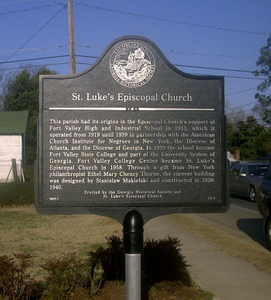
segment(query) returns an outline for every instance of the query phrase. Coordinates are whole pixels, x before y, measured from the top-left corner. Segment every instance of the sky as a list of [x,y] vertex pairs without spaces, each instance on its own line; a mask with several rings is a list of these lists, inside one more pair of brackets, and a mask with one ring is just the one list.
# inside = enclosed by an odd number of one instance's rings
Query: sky
[[[257,69],[256,63],[262,47],[267,45],[267,40],[271,32],[271,0],[73,0],[73,10],[76,65],[76,72],[83,71],[96,61],[109,44],[115,39],[123,36],[136,35],[146,37],[156,44],[172,65],[186,73],[200,75],[217,75],[225,77],[225,89],[226,113],[229,117],[241,110],[248,115],[255,115],[250,109],[258,102],[255,98],[257,87],[263,80],[253,75],[252,71]],[[62,75],[70,74],[69,49],[68,1],[54,0],[0,0],[0,72],[7,74],[18,71],[22,67],[28,64],[40,66],[44,65]]]

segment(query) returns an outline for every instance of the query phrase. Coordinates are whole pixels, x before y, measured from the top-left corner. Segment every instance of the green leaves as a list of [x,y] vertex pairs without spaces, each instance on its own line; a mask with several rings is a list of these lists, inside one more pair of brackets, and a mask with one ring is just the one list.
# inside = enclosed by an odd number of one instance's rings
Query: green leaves
[[31,71],[31,68],[26,68],[18,74],[14,76],[13,74],[8,82],[5,88],[4,110],[9,111],[28,111],[29,115],[29,138],[27,141],[27,146],[29,147],[29,151],[27,151],[27,164],[33,164],[36,157],[37,131],[37,117],[39,110],[39,75],[55,74],[55,72],[50,70],[43,66],[42,68]]
[[[236,128],[233,128],[232,124],[228,123],[227,126],[227,137],[228,149],[232,154],[236,150],[240,150],[241,160],[248,160],[257,158],[262,156],[271,152],[271,130],[267,129],[256,120],[253,116],[249,116],[246,121],[238,121]],[[271,117],[271,113],[269,116]]]
[[267,42],[267,46],[262,47],[260,52],[260,56],[256,64],[261,68],[253,72],[255,76],[265,76],[267,77],[262,83],[258,85],[257,89],[260,93],[256,93],[255,98],[259,100],[259,104],[254,107],[254,111],[259,114],[265,124],[271,126],[271,97],[269,89],[271,85],[271,34]]

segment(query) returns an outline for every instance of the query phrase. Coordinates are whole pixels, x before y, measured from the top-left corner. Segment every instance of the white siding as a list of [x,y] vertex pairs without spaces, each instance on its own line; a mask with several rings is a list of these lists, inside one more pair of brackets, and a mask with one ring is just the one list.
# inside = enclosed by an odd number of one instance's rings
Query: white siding
[[21,172],[22,152],[22,136],[20,135],[0,135],[0,181],[2,182],[7,180],[8,177],[8,181],[12,181],[14,180],[13,176],[13,172],[11,170],[12,163],[11,159],[16,159],[17,171],[19,177],[21,176]]

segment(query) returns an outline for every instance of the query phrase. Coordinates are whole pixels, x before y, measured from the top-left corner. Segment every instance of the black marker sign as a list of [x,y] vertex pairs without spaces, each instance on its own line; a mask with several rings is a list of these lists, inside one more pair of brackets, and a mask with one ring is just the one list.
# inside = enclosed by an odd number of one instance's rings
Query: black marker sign
[[150,41],[141,37],[125,37],[116,40],[106,49],[100,58],[94,65],[83,72],[73,75],[62,76],[48,75],[40,77],[39,145],[38,150],[36,185],[36,207],[38,212],[51,214],[80,213],[94,213],[108,216],[122,221],[125,214],[132,207],[140,211],[146,220],[158,215],[179,212],[221,212],[227,210],[228,202],[226,182],[227,176],[226,144],[223,77],[213,76],[194,76],[183,73],[171,65],[156,46]]

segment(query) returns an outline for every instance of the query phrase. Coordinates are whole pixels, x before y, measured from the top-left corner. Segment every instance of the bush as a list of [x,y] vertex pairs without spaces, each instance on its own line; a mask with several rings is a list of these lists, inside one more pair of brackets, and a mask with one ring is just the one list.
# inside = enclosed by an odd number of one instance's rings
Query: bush
[[18,206],[23,205],[30,204],[34,203],[34,183],[31,181],[27,181],[25,182],[17,182],[5,183],[1,183],[0,194],[0,207],[7,206],[11,206],[13,205]]
[[25,170],[25,176],[27,181],[30,181],[34,182],[35,178],[34,165],[28,165]]
[[31,165],[26,168],[25,172],[26,180],[25,182],[16,182],[0,183],[0,207],[7,206],[14,206],[12,205],[18,206],[32,204],[34,203],[34,166]]
[[[95,251],[91,251],[89,254],[89,261],[88,261],[90,269],[90,278],[92,290],[99,287],[102,281],[108,281],[112,280],[117,281],[121,281],[125,279],[125,261],[123,249],[123,243],[121,239],[117,236],[113,236],[109,238],[106,238],[108,246],[105,248],[101,246]],[[103,269],[101,274],[100,269]]]
[[[169,238],[157,241],[151,240],[145,240],[142,258],[142,281],[144,285],[148,285],[150,286],[157,282],[163,281],[178,280],[182,281],[184,285],[190,286],[191,282],[190,277],[186,268],[189,266],[180,252],[181,248],[180,241],[176,238],[167,237]],[[112,280],[118,280],[120,281],[125,279],[125,259],[123,249],[123,242],[119,237],[114,236],[107,238],[108,242],[107,248],[100,247],[95,251],[90,252],[89,264],[90,264],[91,273],[90,277],[94,280],[94,270],[100,267],[103,269],[103,281]]]
[[156,240],[146,240],[144,244],[144,252],[142,258],[142,278],[145,283],[151,286],[155,283],[163,281],[182,281],[183,285],[190,286],[191,284],[191,280],[186,268],[189,266],[181,253],[181,246],[180,242],[177,238],[173,238],[169,237],[162,240],[154,241]]
[[30,266],[32,257],[27,254],[12,254],[15,256],[11,258],[6,256],[0,256],[0,295],[4,295],[4,299],[21,300],[27,299],[31,299],[34,293],[37,288],[35,285],[37,283],[27,272],[27,270]]
[[46,270],[49,274],[46,281],[46,288],[41,299],[60,300],[70,299],[80,293],[83,299],[82,294],[87,295],[87,269],[86,265],[78,261],[75,254],[69,254],[60,259],[54,259],[50,260],[41,267]]

